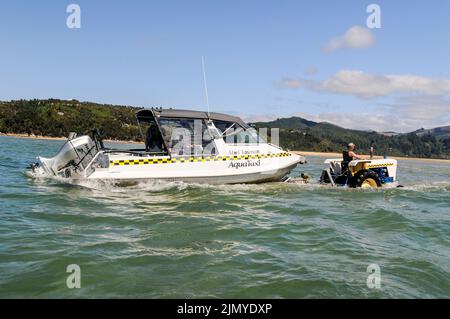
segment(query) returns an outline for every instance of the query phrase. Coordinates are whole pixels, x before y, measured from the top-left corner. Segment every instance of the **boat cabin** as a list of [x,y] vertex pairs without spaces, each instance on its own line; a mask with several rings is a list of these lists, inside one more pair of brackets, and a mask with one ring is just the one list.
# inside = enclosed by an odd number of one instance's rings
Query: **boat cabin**
[[242,146],[252,146],[257,147],[258,143],[263,142],[258,136],[255,129],[244,123],[241,118],[219,113],[210,113],[198,111],[167,109],[153,109],[147,109],[139,110],[136,114],[140,130],[145,143],[145,152],[153,155],[186,156],[206,156],[230,153],[235,148],[242,148]]

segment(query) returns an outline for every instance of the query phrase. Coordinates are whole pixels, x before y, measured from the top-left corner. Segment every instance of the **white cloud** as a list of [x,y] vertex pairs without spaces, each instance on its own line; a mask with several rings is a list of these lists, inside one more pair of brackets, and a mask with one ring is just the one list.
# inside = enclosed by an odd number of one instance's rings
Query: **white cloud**
[[[446,103],[448,109],[432,107],[433,111],[433,116],[426,116],[422,117],[423,113],[428,107],[424,106],[406,105],[403,107],[395,106],[383,113],[362,111],[363,112],[323,112],[318,114],[298,113],[294,115],[318,122],[328,122],[349,129],[383,131],[392,131],[404,133],[414,131],[423,127],[427,128],[431,128],[448,125],[450,122],[450,117],[448,111],[450,108],[450,101]],[[419,109],[418,113],[416,107]]]
[[415,96],[399,97],[391,104],[387,104],[380,108],[371,112],[366,111],[363,109],[359,112],[334,112],[336,111],[325,112],[315,115],[302,114],[308,119],[319,122],[323,121],[333,123],[343,127],[356,129],[382,131],[411,132],[423,127],[430,128],[449,125],[450,121],[450,101],[446,96],[414,95]]
[[364,99],[387,96],[399,93],[429,95],[440,95],[450,93],[450,80],[443,78],[432,78],[414,75],[376,75],[356,70],[341,70],[322,82],[299,78],[284,78],[279,81],[280,86],[293,89],[304,88],[316,91],[330,92],[335,93],[353,95]]
[[388,130],[398,130],[393,128],[392,117],[385,115],[381,114],[367,113],[362,112],[360,113],[343,113],[329,112],[326,112],[315,115],[304,115],[314,121],[319,122],[328,122],[348,129],[365,130],[385,131]]
[[[283,78],[277,83],[282,87],[294,89],[305,89],[320,93],[333,93],[350,95],[364,99],[366,107],[362,108],[358,112],[346,111],[342,106],[338,111],[334,109],[317,114],[300,114],[304,118],[319,122],[324,121],[332,123],[348,128],[383,131],[409,132],[423,127],[428,128],[448,125],[450,121],[450,78],[434,78],[408,74],[398,74],[378,75],[356,70],[341,70],[322,81],[318,81],[304,78]],[[381,104],[376,99],[371,106],[368,99],[375,99],[382,97],[388,98]],[[309,103],[309,110],[314,105],[314,101]],[[367,108],[373,110],[368,112]]]
[[240,114],[242,115],[238,115],[243,121],[248,123],[261,122],[266,122],[273,121],[281,117],[280,115],[268,114],[267,115],[261,114],[260,115],[254,114]]
[[421,128],[432,128],[442,126],[450,125],[450,101],[445,99],[431,98],[422,96],[412,99],[406,99],[402,102],[388,106],[384,110],[368,111],[362,108],[361,112],[349,112],[332,110],[313,114],[305,112],[299,112],[282,115],[269,114],[265,115],[239,115],[245,122],[265,122],[275,120],[279,118],[296,116],[317,122],[326,122],[350,129],[374,131],[393,131],[403,133],[414,131]]
[[359,71],[354,71],[344,70],[338,72],[334,75],[322,83],[323,90],[336,93],[349,94],[364,98],[369,98],[385,96],[395,93],[416,93],[430,95],[435,95],[444,94],[450,91],[450,80],[446,79],[436,79],[412,75],[375,75]]
[[[351,95],[368,100],[381,97],[389,97],[391,102],[383,104],[381,109],[379,104],[376,110],[369,112],[363,108],[358,112],[345,112],[345,108],[341,108],[339,112],[334,110],[313,115],[303,114],[305,118],[317,121],[327,121],[347,128],[366,129],[381,131],[391,131],[406,132],[415,130],[422,127],[429,128],[447,125],[450,121],[450,79],[442,78],[432,78],[414,75],[376,75],[360,71],[342,70],[322,81],[317,81],[301,78],[285,78],[278,82],[283,87],[295,89],[306,89],[321,93],[334,93]],[[374,105],[366,105],[372,109]]]
[[362,130],[388,131],[405,132],[411,131],[423,127],[415,121],[408,121],[404,119],[400,119],[387,114],[377,114],[364,112],[358,113],[348,113],[324,112],[317,114],[313,114],[302,112],[295,112],[297,113],[282,116],[280,115],[239,115],[246,122],[266,122],[275,120],[279,118],[283,118],[295,116],[317,122],[326,122],[349,129]]
[[446,122],[450,121],[450,100],[441,96],[422,96],[413,96],[400,98],[397,104],[392,105],[392,110],[400,113],[402,117],[410,119],[413,121],[418,121],[430,123],[430,127],[434,124]]
[[319,73],[319,69],[315,67],[309,67],[305,69],[304,72],[305,75],[317,75]]
[[303,86],[301,82],[303,81],[299,79],[288,78],[290,77],[283,77],[278,83],[281,87],[286,88],[295,89],[302,88]]
[[323,85],[319,82],[314,80],[300,78],[284,77],[278,81],[277,85],[282,88],[295,89],[305,88],[306,89],[318,91],[322,90],[321,85]]
[[331,52],[336,50],[349,48],[350,49],[361,49],[366,48],[371,46],[375,43],[375,39],[370,29],[364,27],[358,26],[353,26],[345,32],[343,36],[336,37],[332,39],[325,45],[324,50],[327,52]]

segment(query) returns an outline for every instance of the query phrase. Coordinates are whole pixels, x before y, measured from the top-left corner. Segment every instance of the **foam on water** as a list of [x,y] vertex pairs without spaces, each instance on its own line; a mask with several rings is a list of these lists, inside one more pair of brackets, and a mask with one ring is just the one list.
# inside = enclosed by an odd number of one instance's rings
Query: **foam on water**
[[168,181],[160,179],[138,181],[124,183],[119,180],[80,179],[74,179],[58,177],[47,175],[49,176],[31,177],[36,183],[41,184],[49,183],[64,184],[84,187],[90,189],[101,191],[120,192],[131,192],[137,190],[147,192],[161,192],[166,190],[175,189],[181,190],[189,188],[210,189],[215,189],[227,191],[254,191],[283,189],[302,190],[323,190],[358,191],[370,192],[373,191],[380,191],[397,188],[407,190],[418,190],[433,189],[440,188],[445,189],[450,186],[450,182],[433,182],[426,184],[421,184],[404,186],[396,182],[383,185],[383,187],[376,189],[364,189],[336,186],[334,187],[329,184],[322,184],[317,181],[311,181],[307,183],[297,182],[277,182],[257,184],[219,184],[213,185],[201,183],[189,183],[181,181]]

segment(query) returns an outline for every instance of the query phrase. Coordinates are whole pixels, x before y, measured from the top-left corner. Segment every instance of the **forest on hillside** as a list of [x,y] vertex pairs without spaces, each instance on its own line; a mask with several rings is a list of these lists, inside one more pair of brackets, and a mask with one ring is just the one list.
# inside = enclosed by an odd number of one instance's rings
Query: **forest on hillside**
[[432,134],[417,134],[414,132],[390,136],[372,131],[364,131],[347,129],[325,122],[318,123],[297,117],[279,119],[271,122],[265,122],[253,123],[252,125],[256,127],[276,127],[280,129],[280,143],[284,147],[293,150],[303,150],[323,152],[339,152],[343,151],[348,143],[352,142],[356,144],[359,152],[368,153],[372,144],[377,155],[401,156],[450,159],[450,138],[437,138]]
[[106,138],[122,140],[140,140],[141,136],[136,122],[135,113],[139,108],[128,106],[106,105],[87,102],[80,102],[76,100],[67,100],[49,99],[47,100],[21,100],[5,102],[0,102],[0,132],[7,133],[16,133],[43,136],[57,137],[68,136],[69,132],[76,132],[79,134],[89,134],[93,128],[99,128]]
[[[55,99],[39,100],[35,99],[0,102],[0,133],[9,133],[56,137],[67,136],[69,132],[76,132],[80,134],[89,134],[93,128],[99,128],[104,137],[109,139],[142,141],[134,113],[140,108],[129,106],[109,105],[73,100],[61,100]],[[438,138],[432,134],[421,134],[411,133],[388,136],[374,132],[347,129],[328,123],[318,123],[297,117],[291,117],[269,122],[252,123],[257,128],[265,127],[270,128],[276,127],[280,129],[280,143],[283,148],[294,150],[329,152],[341,152],[349,141],[355,143],[361,151],[366,153],[373,144],[377,154],[384,155],[450,159],[450,138]]]

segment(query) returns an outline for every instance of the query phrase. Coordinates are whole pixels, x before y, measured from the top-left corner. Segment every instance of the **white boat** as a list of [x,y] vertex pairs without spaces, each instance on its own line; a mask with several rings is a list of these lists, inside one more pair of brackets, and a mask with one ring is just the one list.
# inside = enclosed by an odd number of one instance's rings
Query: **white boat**
[[263,140],[254,129],[245,124],[240,118],[224,114],[172,109],[152,109],[139,110],[136,114],[141,133],[145,132],[145,148],[124,150],[105,148],[98,133],[92,136],[70,137],[55,157],[51,158],[38,157],[39,162],[30,166],[27,171],[28,175],[34,177],[57,177],[71,179],[110,180],[125,183],[152,180],[180,181],[194,183],[225,184],[281,181],[297,164],[305,162],[305,158],[282,149]]

